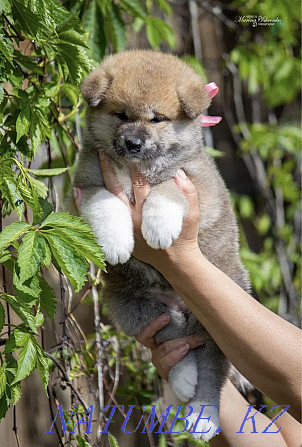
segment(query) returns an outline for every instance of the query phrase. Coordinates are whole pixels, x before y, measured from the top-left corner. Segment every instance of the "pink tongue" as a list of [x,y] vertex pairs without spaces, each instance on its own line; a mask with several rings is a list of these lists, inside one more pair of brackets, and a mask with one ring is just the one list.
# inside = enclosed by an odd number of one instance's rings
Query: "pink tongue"
[[[222,117],[218,116],[213,116],[201,115],[201,123],[202,127],[208,127],[213,126],[217,124],[219,124],[222,119]],[[212,98],[216,96],[219,91],[219,89],[215,82],[211,82],[211,83],[205,85],[205,87],[209,94],[210,98]]]

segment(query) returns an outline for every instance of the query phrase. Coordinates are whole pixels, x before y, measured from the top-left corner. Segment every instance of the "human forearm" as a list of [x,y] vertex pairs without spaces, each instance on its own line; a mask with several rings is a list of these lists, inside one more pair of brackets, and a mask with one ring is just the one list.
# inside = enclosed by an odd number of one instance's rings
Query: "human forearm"
[[157,267],[175,289],[198,319],[211,335],[224,353],[235,366],[258,388],[279,404],[291,404],[290,413],[299,419],[300,383],[300,375],[297,367],[300,363],[300,330],[271,312],[255,300],[223,273],[209,262],[205,258],[198,250],[193,250],[178,261],[170,257],[162,258]]

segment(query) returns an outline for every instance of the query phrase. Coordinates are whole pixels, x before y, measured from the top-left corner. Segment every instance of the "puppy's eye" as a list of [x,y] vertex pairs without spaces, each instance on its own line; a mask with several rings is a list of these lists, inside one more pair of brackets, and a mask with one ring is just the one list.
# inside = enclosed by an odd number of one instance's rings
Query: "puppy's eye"
[[149,121],[152,123],[159,123],[165,120],[165,118],[163,117],[155,117]]
[[128,119],[127,115],[123,112],[119,113],[115,113],[115,117],[116,116],[122,121],[127,121]]

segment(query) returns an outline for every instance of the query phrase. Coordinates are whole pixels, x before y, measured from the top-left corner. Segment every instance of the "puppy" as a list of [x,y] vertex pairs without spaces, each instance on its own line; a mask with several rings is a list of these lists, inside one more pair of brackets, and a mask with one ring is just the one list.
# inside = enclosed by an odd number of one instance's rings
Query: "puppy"
[[[167,249],[179,235],[188,210],[187,201],[172,179],[178,168],[183,168],[197,189],[199,201],[200,217],[198,241],[200,249],[209,260],[243,288],[249,291],[249,278],[238,256],[238,232],[228,193],[214,163],[204,150],[200,115],[210,104],[210,96],[199,76],[190,67],[175,56],[151,51],[130,51],[107,57],[83,82],[82,93],[89,106],[87,112],[87,125],[84,138],[84,147],[80,155],[73,185],[83,190],[81,214],[90,224],[109,262],[108,273],[105,277],[104,300],[108,306],[111,318],[118,328],[129,335],[135,335],[164,311],[170,314],[170,324],[156,334],[159,342],[197,333],[201,334],[207,341],[206,345],[189,352],[170,372],[169,381],[176,395],[194,409],[188,417],[190,427],[194,426],[202,405],[219,405],[220,391],[228,375],[242,387],[249,384],[230,364],[206,331],[184,305],[163,276],[152,267],[130,256],[134,247],[133,229],[130,211],[125,204],[105,189],[98,159],[98,150],[104,151],[110,159],[120,184],[130,200],[134,200],[129,168],[135,164],[151,184],[151,191],[143,206],[142,223],[142,233],[149,247]],[[220,424],[217,409],[205,406],[202,416],[211,420],[201,419],[196,427],[194,436],[207,441],[218,432]],[[181,303],[175,308],[174,303]]]

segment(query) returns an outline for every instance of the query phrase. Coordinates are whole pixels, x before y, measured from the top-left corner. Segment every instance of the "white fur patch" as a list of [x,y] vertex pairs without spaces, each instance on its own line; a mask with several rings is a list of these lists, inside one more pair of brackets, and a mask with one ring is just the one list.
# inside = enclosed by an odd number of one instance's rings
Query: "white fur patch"
[[[187,404],[193,407],[193,411],[191,415],[186,418],[189,422],[187,429],[195,439],[200,439],[207,442],[221,431],[220,428],[220,422],[218,413],[217,408],[212,406],[204,407],[201,417],[196,426],[196,423],[202,408],[201,405],[210,405],[210,404],[203,402],[192,401]],[[211,403],[211,405],[216,405],[216,403]],[[207,419],[210,418],[210,420]]]
[[105,189],[101,189],[87,200],[84,195],[81,208],[81,213],[85,220],[89,222],[97,238],[99,243],[103,248],[106,258],[111,265],[128,262],[134,247],[133,227],[130,210],[121,200]]
[[[169,377],[169,381],[174,392],[181,400],[186,402],[194,396],[195,392],[195,388],[197,384],[197,367],[195,362],[188,365],[185,364],[183,368],[178,368],[175,372],[171,370]],[[177,368],[178,364],[174,366]]]
[[164,249],[169,247],[172,245],[173,241],[177,239],[181,232],[183,219],[186,211],[183,205],[172,201],[165,197],[163,197],[158,194],[151,195],[146,200],[143,208],[142,233],[149,246],[156,249],[160,248]]

